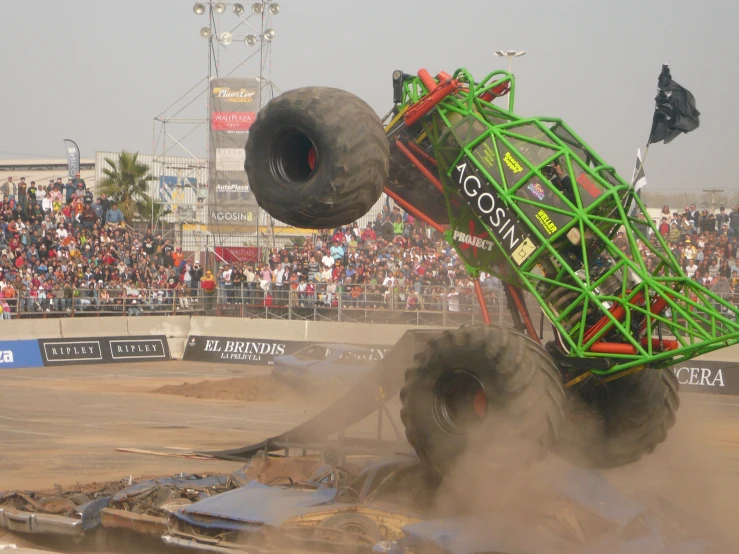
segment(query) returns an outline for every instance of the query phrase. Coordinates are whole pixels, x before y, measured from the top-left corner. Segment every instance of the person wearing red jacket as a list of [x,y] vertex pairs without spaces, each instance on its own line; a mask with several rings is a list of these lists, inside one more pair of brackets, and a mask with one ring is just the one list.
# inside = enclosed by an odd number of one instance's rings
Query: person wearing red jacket
[[211,271],[209,269],[200,280],[200,286],[204,294],[206,314],[211,312],[213,307],[213,302],[215,298],[216,288],[216,281]]
[[367,241],[372,241],[376,240],[376,234],[369,222],[366,227],[362,232],[361,237],[362,241],[366,242]]

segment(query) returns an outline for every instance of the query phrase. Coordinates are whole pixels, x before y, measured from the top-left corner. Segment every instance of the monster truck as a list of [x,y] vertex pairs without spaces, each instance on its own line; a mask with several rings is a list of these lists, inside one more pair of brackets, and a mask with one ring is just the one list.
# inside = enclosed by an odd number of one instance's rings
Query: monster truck
[[[478,82],[463,68],[451,75],[420,70],[416,76],[397,71],[392,75],[394,106],[383,120],[354,94],[333,88],[311,87],[289,91],[271,100],[257,116],[245,147],[245,169],[257,203],[276,219],[303,228],[329,228],[356,221],[373,207],[383,191],[405,210],[443,234],[475,278],[483,271],[502,279],[515,328],[491,325],[478,279],[475,286],[485,325],[468,325],[434,338],[406,373],[401,415],[407,438],[422,460],[444,473],[466,452],[487,445],[488,454],[500,453],[501,461],[529,462],[551,450],[580,465],[602,468],[628,464],[653,451],[674,424],[679,403],[678,383],[669,366],[739,341],[735,306],[686,277],[631,186],[561,119],[517,116],[514,112],[515,76],[495,70]],[[553,339],[543,345],[524,298],[534,299],[551,325]],[[657,265],[648,270],[641,251],[649,251],[656,257]],[[613,243],[618,231],[625,231],[625,244]]]

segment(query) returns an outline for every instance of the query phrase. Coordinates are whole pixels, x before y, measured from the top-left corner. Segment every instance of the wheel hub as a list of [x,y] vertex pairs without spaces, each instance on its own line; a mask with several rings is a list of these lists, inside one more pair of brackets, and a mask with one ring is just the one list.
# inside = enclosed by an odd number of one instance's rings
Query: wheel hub
[[272,142],[269,153],[269,165],[274,177],[290,184],[301,184],[309,180],[314,174],[318,164],[317,149],[311,138],[299,128],[287,127],[276,133]]
[[433,410],[438,423],[447,431],[454,434],[467,434],[480,425],[486,417],[488,408],[488,400],[483,384],[475,374],[467,370],[451,370],[437,380],[433,390]]

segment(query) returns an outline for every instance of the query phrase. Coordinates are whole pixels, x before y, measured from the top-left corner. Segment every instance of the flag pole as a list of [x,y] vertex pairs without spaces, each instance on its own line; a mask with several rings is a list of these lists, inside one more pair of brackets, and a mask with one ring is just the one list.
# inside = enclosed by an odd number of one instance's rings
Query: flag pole
[[642,170],[650,148],[649,142],[645,148],[644,156],[641,159],[641,163],[637,168],[632,178],[631,187],[634,188],[638,176]]

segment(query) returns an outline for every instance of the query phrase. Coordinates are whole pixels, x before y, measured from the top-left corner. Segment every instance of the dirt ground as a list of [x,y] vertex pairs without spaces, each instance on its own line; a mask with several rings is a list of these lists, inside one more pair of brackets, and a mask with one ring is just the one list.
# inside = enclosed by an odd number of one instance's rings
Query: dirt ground
[[258,376],[226,379],[214,381],[207,380],[196,383],[184,383],[176,385],[166,385],[152,391],[153,393],[177,395],[186,397],[229,400],[237,400],[251,402],[265,402],[286,401],[299,398],[295,391],[274,379],[271,375],[260,375]]
[[[284,432],[322,410],[325,404],[302,396],[271,379],[267,368],[184,362],[147,363],[0,371],[0,491],[11,489],[51,489],[57,483],[67,488],[84,483],[112,481],[131,476],[229,472],[239,468],[241,463],[188,458],[193,451],[210,451],[247,445]],[[735,522],[739,507],[739,397],[684,394],[677,424],[665,444],[636,464],[605,472],[606,477],[625,492],[646,497],[663,496],[739,543],[739,527]],[[351,434],[366,438],[375,437],[374,416],[357,425]],[[483,481],[479,484],[480,496],[500,494],[499,483]],[[537,471],[554,471],[562,463],[551,455]],[[152,451],[149,455],[121,452],[119,447]],[[391,412],[397,418],[398,403],[390,404]]]

